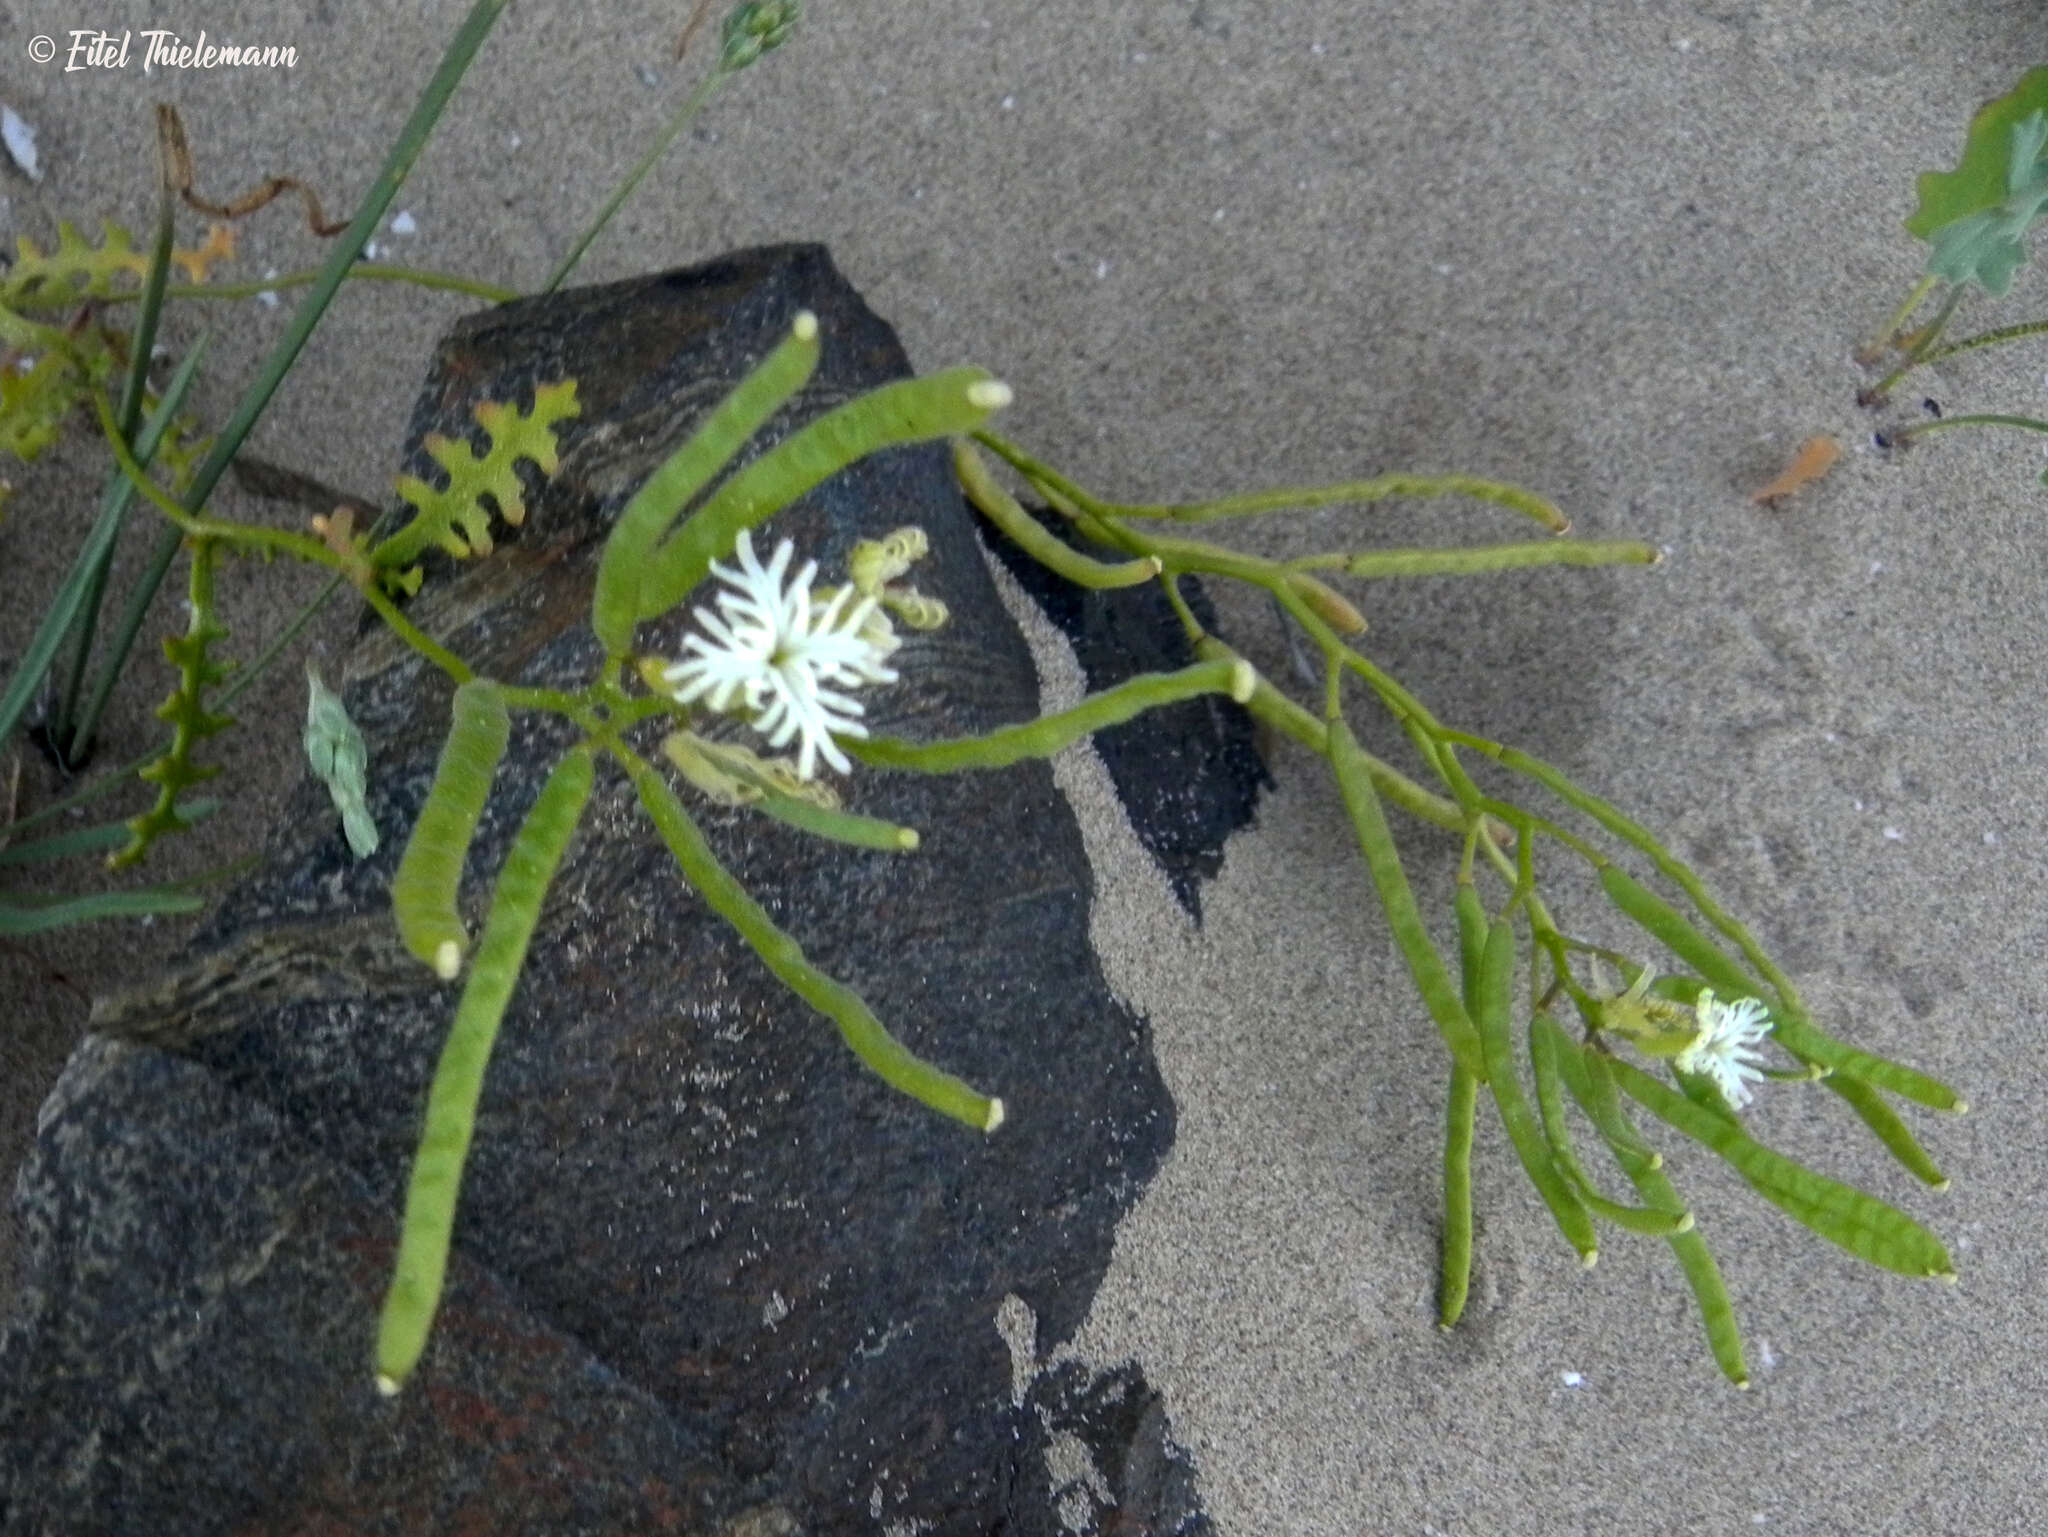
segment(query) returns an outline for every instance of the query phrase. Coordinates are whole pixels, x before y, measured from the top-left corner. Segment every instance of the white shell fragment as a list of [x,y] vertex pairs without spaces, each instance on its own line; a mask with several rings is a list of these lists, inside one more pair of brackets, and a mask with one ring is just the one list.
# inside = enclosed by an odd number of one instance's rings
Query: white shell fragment
[[10,107],[0,105],[0,143],[18,168],[33,182],[41,182],[42,176],[36,146],[35,130]]

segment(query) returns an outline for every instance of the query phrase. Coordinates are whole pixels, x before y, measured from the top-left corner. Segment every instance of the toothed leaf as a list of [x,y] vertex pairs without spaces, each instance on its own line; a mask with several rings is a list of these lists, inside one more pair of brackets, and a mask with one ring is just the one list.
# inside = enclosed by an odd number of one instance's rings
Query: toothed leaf
[[435,434],[425,440],[426,451],[449,476],[446,489],[437,489],[416,476],[399,477],[397,493],[416,508],[416,517],[372,552],[373,563],[391,574],[385,580],[394,584],[413,578],[408,568],[431,545],[459,558],[492,553],[490,504],[507,523],[517,527],[525,517],[524,493],[515,466],[520,459],[529,459],[545,474],[553,474],[559,462],[555,437],[557,422],[579,414],[573,379],[536,387],[533,408],[523,414],[510,404],[486,401],[476,406],[474,416],[490,438],[488,450],[479,458],[468,443]]
[[[86,297],[106,298],[132,290],[126,278],[138,289],[148,270],[148,254],[135,249],[132,236],[122,225],[104,222],[100,246],[94,247],[68,221],[60,222],[57,247],[47,254],[26,237],[18,239],[16,260],[0,280],[0,306],[15,310],[59,308]],[[199,247],[172,250],[171,259],[192,283],[204,283],[212,263],[234,255],[232,230],[217,223]]]

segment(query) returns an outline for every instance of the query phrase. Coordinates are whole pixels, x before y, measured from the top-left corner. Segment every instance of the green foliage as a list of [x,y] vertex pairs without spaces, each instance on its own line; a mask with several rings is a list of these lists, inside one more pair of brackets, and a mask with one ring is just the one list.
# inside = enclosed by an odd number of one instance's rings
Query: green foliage
[[[228,723],[220,709],[261,672],[334,589],[334,583],[220,692],[220,708],[208,708],[203,691],[225,677],[207,650],[222,632],[208,621],[212,564],[217,550],[284,552],[361,575],[361,555],[260,525],[243,526],[208,518],[200,511],[345,279],[358,276],[402,279],[502,300],[512,294],[438,274],[362,266],[357,259],[507,0],[475,0],[350,225],[318,274],[296,274],[234,290],[207,286],[211,265],[234,251],[229,228],[216,225],[200,246],[180,250],[173,241],[174,176],[167,168],[154,240],[145,256],[122,227],[108,224],[96,247],[66,223],[48,254],[26,238],[0,277],[0,449],[25,458],[41,452],[74,406],[97,412],[117,467],[108,477],[99,513],[34,637],[0,690],[0,737],[12,732],[52,672],[66,637],[74,640],[72,663],[44,727],[62,755],[84,751],[162,580],[182,549],[193,551],[193,626],[167,648],[180,671],[179,689],[162,713],[174,728],[172,746],[0,829],[0,843],[123,784],[136,771],[160,787],[154,808],[131,822],[118,861],[140,859],[154,838],[196,818],[203,803],[179,800],[180,792],[212,773],[192,760],[192,747]],[[310,291],[219,437],[196,442],[189,422],[174,415],[193,379],[204,343],[190,350],[160,401],[146,386],[160,311],[174,266],[195,289],[246,298],[275,287],[310,286]],[[114,547],[135,492],[157,504],[171,523],[125,609],[83,712],[76,714]],[[199,900],[188,892],[156,887],[39,904],[21,923],[37,928],[104,917],[190,910]],[[428,656],[463,669],[373,590],[364,595],[392,627]],[[138,318],[131,338],[105,323],[104,314],[132,302]],[[106,399],[117,365],[127,374],[118,409]],[[143,467],[160,467],[180,501],[171,501]],[[105,830],[97,830],[75,853],[106,847]],[[30,318],[38,312],[61,315],[61,325]],[[62,838],[32,844],[47,853]]]
[[486,452],[478,458],[468,442],[431,434],[424,447],[448,475],[448,486],[438,489],[412,475],[398,477],[398,494],[417,510],[407,525],[372,549],[372,564],[397,576],[403,574],[426,548],[439,547],[455,558],[489,554],[495,546],[489,532],[492,509],[508,524],[519,527],[525,516],[524,490],[515,467],[521,459],[532,461],[544,475],[552,475],[559,464],[555,439],[558,423],[579,413],[572,379],[535,387],[533,406],[525,413],[506,403],[480,402],[473,413],[489,440]]
[[[1775,1076],[1796,1082],[1831,1073],[1841,1097],[1899,1160],[1924,1178],[1934,1167],[1881,1096],[1887,1092],[1937,1109],[1963,1109],[1959,1096],[1920,1072],[1838,1043],[1815,1025],[1790,983],[1746,931],[1715,904],[1695,874],[1644,829],[1540,760],[1439,723],[1420,702],[1343,640],[1341,594],[1305,594],[1296,581],[1310,569],[1364,576],[1422,570],[1475,574],[1538,562],[1457,550],[1423,562],[1341,552],[1275,564],[1151,529],[1382,494],[1391,478],[1181,505],[1122,505],[1095,497],[985,430],[975,434],[1091,542],[1128,558],[1153,558],[1199,657],[1223,662],[1236,654],[1202,629],[1171,583],[1183,571],[1263,586],[1320,649],[1327,670],[1321,720],[1258,679],[1249,702],[1253,715],[1327,760],[1355,829],[1364,865],[1410,974],[1453,1059],[1446,1124],[1440,1320],[1451,1325],[1463,1309],[1471,1260],[1471,1127],[1479,1085],[1489,1088],[1523,1171],[1585,1263],[1597,1252],[1597,1222],[1667,1240],[1700,1307],[1714,1359],[1731,1381],[1746,1385],[1740,1338],[1718,1269],[1687,1208],[1623,1110],[1617,1080],[1669,1123],[1708,1146],[1794,1219],[1872,1261],[1919,1276],[1946,1273],[1945,1257],[1912,1219],[1755,1144],[1707,1071],[1678,1071],[1675,1058],[1707,1032],[1705,989],[1767,1008],[1771,1038],[1796,1064]],[[1593,866],[1613,906],[1687,969],[1654,985],[1647,964],[1625,963],[1638,985],[1623,997],[1604,997],[1579,965],[1592,951],[1561,931],[1540,897],[1539,877],[1552,849]],[[1453,977],[1420,910],[1381,798],[1465,837],[1455,914],[1460,963]],[[1460,759],[1472,751],[1545,791],[1623,849],[1644,857],[1686,897],[1689,913],[1647,890],[1588,837],[1485,788]],[[1361,750],[1342,709],[1345,683],[1359,681],[1408,736],[1425,771],[1441,781],[1446,801]],[[1566,1110],[1574,1102],[1636,1189],[1641,1205],[1625,1205],[1601,1193],[1578,1158]],[[1553,564],[1632,564],[1643,548],[1626,542],[1586,543]],[[1473,879],[1477,854],[1505,886],[1501,915],[1489,920]],[[1566,528],[1538,499],[1487,484],[1484,498]],[[1547,1012],[1557,998],[1569,999],[1585,1023],[1585,1041],[1572,1042]],[[1525,1026],[1537,1108],[1532,1112],[1512,1042],[1517,1023]],[[1517,928],[1528,925],[1528,1004],[1517,1003]],[[1673,1075],[1675,1090],[1621,1059],[1634,1050]],[[1409,494],[1442,494],[1451,476]]]
[[1962,157],[1953,172],[1924,172],[1917,178],[1918,208],[1905,222],[1908,232],[1931,243],[1943,229],[1996,208],[2012,196],[2013,131],[2034,113],[2048,108],[2048,66],[2030,70],[2011,91],[1984,104],[1971,120]]
[[[591,753],[602,750],[618,759],[683,879],[748,942],[776,977],[834,1024],[855,1056],[892,1086],[985,1133],[1001,1125],[1002,1104],[904,1048],[853,991],[819,971],[717,859],[666,781],[622,739],[629,726],[656,714],[688,722],[688,709],[656,695],[629,700],[614,680],[634,623],[676,606],[740,536],[838,469],[884,447],[938,437],[981,422],[1008,394],[976,369],[886,387],[833,411],[736,474],[672,535],[685,503],[808,376],[817,356],[816,318],[797,315],[790,336],[654,473],[615,523],[601,557],[591,621],[609,637],[604,672],[579,694],[527,690],[477,679],[458,689],[450,738],[394,883],[394,906],[407,947],[447,977],[460,967],[462,932],[456,900],[464,854],[507,737],[506,706],[564,714],[585,734],[567,761],[580,760],[577,810],[588,791]],[[404,1240],[380,1335],[379,1385],[395,1393],[418,1358],[439,1292],[457,1189],[484,1065],[540,907],[574,817],[537,806],[528,826],[553,859],[529,858],[515,880],[509,859],[432,1092],[408,1201]],[[792,794],[772,764],[679,732],[669,738],[696,780],[827,840],[903,853],[916,847],[915,831],[841,812],[824,797]],[[1053,752],[1084,730],[1077,722],[1126,719],[1150,700],[1232,688],[1248,695],[1252,673],[1245,665],[1208,663],[1166,680],[1141,679],[1032,735],[1000,734],[991,762]],[[972,755],[976,745],[953,743],[943,753]]]
[[110,919],[182,915],[195,912],[204,906],[204,898],[194,892],[163,887],[129,891],[113,891],[39,903],[15,899],[0,902],[0,937],[17,938],[57,928]]
[[1935,231],[1927,271],[1954,284],[1973,282],[1994,296],[2004,294],[2027,255],[2024,237],[2048,201],[2048,161],[2042,158],[2043,143],[2048,141],[2048,112],[2036,110],[2010,128],[2005,198],[1993,206],[1968,215]]
[[359,860],[373,855],[380,843],[377,826],[367,804],[367,745],[338,694],[327,688],[310,658],[306,665],[309,690],[308,716],[302,740],[311,768],[326,787],[343,823],[352,854]]
[[[86,298],[109,298],[132,290],[129,283],[139,286],[146,276],[150,259],[134,248],[132,234],[119,224],[104,222],[100,246],[90,245],[69,221],[60,221],[58,243],[48,254],[27,237],[18,239],[16,259],[0,278],[0,307],[18,312],[64,308]],[[194,284],[206,281],[213,263],[234,255],[234,242],[228,225],[215,225],[206,242],[195,248],[173,250],[171,258]]]
[[192,818],[178,804],[179,794],[218,775],[218,766],[197,764],[193,755],[199,743],[233,725],[233,717],[209,711],[204,702],[204,691],[226,679],[229,669],[211,657],[211,647],[229,633],[216,620],[213,598],[213,578],[217,547],[212,540],[201,540],[192,549],[188,591],[189,621],[185,634],[164,640],[164,653],[178,671],[177,688],[154,713],[172,727],[171,742],[139,775],[160,788],[154,806],[129,822],[130,840],[108,860],[109,868],[124,868],[142,860],[158,836],[189,826]]
[[0,449],[24,462],[32,461],[56,438],[64,422],[82,399],[89,380],[75,359],[66,352],[52,350],[25,366],[18,361],[0,369]]
[[391,885],[394,914],[404,945],[446,981],[458,975],[468,938],[458,908],[459,887],[469,844],[488,797],[490,787],[509,740],[510,720],[501,690],[489,682],[469,682],[458,688],[453,700],[451,727],[428,795]]
[[929,377],[906,380],[868,392],[809,423],[727,480],[676,532],[654,548],[640,582],[637,619],[650,619],[674,607],[708,575],[711,562],[733,548],[738,536],[856,460],[882,448],[949,437],[973,431],[1010,398],[1007,389],[979,368],[960,368]]
[[593,629],[611,654],[623,654],[630,649],[633,630],[643,613],[640,591],[643,570],[687,504],[810,377],[819,358],[818,329],[814,315],[799,314],[790,335],[713,410],[680,449],[670,455],[633,496],[617,520],[601,558],[593,600]]
[[[1567,533],[1563,512],[1533,492],[1476,477],[1396,475],[1169,506],[1104,502],[984,429],[1009,392],[978,369],[901,382],[847,403],[780,441],[693,503],[812,375],[819,339],[809,316],[647,481],[614,528],[599,569],[591,622],[608,655],[599,675],[578,692],[522,689],[484,679],[402,614],[386,594],[417,586],[422,552],[488,556],[494,515],[517,527],[526,513],[519,462],[555,472],[558,424],[578,413],[573,380],[540,387],[528,412],[488,401],[475,411],[488,446],[435,437],[425,445],[449,484],[398,483],[415,516],[379,544],[330,523],[322,539],[208,516],[206,501],[359,255],[505,0],[476,0],[415,112],[267,365],[205,452],[185,446],[171,416],[195,359],[137,434],[143,373],[167,266],[177,262],[196,285],[232,247],[223,230],[193,252],[170,248],[168,208],[149,257],[116,225],[94,246],[66,224],[48,255],[27,241],[0,286],[0,449],[32,458],[81,404],[97,409],[121,472],[73,573],[0,701],[0,725],[11,730],[75,618],[89,631],[121,507],[138,490],[169,520],[165,559],[189,547],[191,623],[165,646],[180,678],[161,715],[173,740],[143,773],[160,790],[154,808],[129,823],[121,863],[211,807],[182,795],[217,772],[194,749],[231,723],[222,700],[241,684],[214,655],[213,568],[221,550],[293,554],[357,583],[388,627],[457,682],[449,740],[393,883],[393,911],[406,947],[450,981],[464,962],[459,886],[515,710],[549,712],[576,728],[508,854],[430,1090],[377,1350],[378,1385],[394,1393],[421,1357],[437,1306],[485,1070],[551,885],[591,793],[598,755],[616,758],[681,877],[882,1080],[968,1127],[995,1132],[1003,1102],[904,1048],[855,992],[819,971],[719,861],[664,776],[626,744],[633,727],[667,722],[666,757],[699,791],[839,843],[907,855],[918,832],[847,812],[809,776],[810,725],[800,769],[697,734],[698,711],[661,691],[668,664],[631,655],[635,626],[682,605],[742,535],[862,456],[893,445],[953,437],[961,482],[988,515],[1052,569],[1090,587],[1159,582],[1199,661],[1177,673],[1141,677],[1046,719],[955,742],[861,741],[846,720],[843,747],[868,765],[926,772],[977,771],[1052,752],[1171,699],[1224,692],[1327,763],[1354,827],[1368,879],[1451,1059],[1445,1141],[1441,1321],[1455,1323],[1468,1291],[1472,1244],[1472,1137],[1480,1086],[1491,1094],[1523,1172],[1587,1264],[1603,1223],[1670,1242],[1723,1373],[1746,1386],[1739,1330],[1714,1258],[1622,1097],[1706,1148],[1797,1221],[1870,1262],[1913,1276],[1952,1275],[1946,1250],[1910,1217],[1758,1144],[1711,1074],[1676,1065],[1706,1029],[1704,989],[1767,1007],[1787,1081],[1818,1077],[1917,1178],[1946,1183],[1887,1098],[1962,1110],[1947,1085],[1827,1036],[1762,949],[1652,835],[1536,759],[1448,727],[1345,641],[1364,621],[1320,572],[1357,578],[1644,562],[1654,554],[1638,542],[1539,541],[1450,550],[1337,550],[1279,563],[1163,531],[1289,509],[1426,496],[1473,496]],[[1911,230],[1932,243],[1935,278],[2004,292],[2048,195],[2048,68],[1978,114],[1957,171],[1923,177]],[[1182,575],[1235,579],[1265,589],[1319,651],[1327,671],[1320,717],[1289,699],[1199,624],[1178,588]],[[1607,996],[1588,969],[1601,953],[1566,935],[1544,905],[1538,877],[1558,855],[1591,863],[1613,908],[1684,969],[1652,984],[1650,964],[1620,956],[1633,987]],[[820,607],[859,596],[845,633],[825,638],[869,648],[869,678],[886,680],[892,615],[915,627],[942,623],[944,605],[890,582],[918,546],[860,556],[848,592],[811,594]],[[782,44],[801,12],[793,0],[745,0],[726,19],[719,62],[548,281],[552,288],[717,83]],[[1455,919],[1460,954],[1455,978],[1415,900],[1386,804],[1463,836]],[[305,741],[359,851],[371,842],[361,737],[315,679]],[[0,907],[0,934],[119,914],[189,911],[198,898],[165,888]],[[1360,686],[1413,743],[1423,782],[1366,753],[1348,721],[1346,691]],[[992,449],[1101,559],[1048,538],[964,440]],[[1544,818],[1481,784],[1459,753],[1549,794],[1591,829]],[[1579,1160],[1571,1108],[1632,1184],[1642,1205],[1610,1199]],[[143,298],[135,343],[95,320],[74,332],[35,315]],[[108,848],[110,828],[17,845],[14,862]],[[763,723],[766,683],[757,678],[722,695],[719,709]],[[1683,898],[1672,903],[1621,870],[1615,853],[1647,861]],[[1956,296],[1912,345],[1906,366],[1927,360]],[[131,384],[117,417],[105,390],[125,359]],[[1584,1025],[1576,1040],[1552,1016],[1568,1000]],[[1958,344],[1945,352],[2047,330],[2037,325]],[[1489,870],[1501,889],[1494,916],[1477,888]],[[146,478],[153,451],[178,499]],[[1533,1109],[1514,1037],[1525,1026]]]
[[514,989],[549,886],[575,832],[593,783],[593,757],[580,746],[558,761],[517,834],[500,873],[482,940],[434,1075],[410,1182],[393,1282],[381,1317],[377,1350],[377,1382],[381,1391],[394,1395],[423,1350],[442,1287],[460,1182],[491,1050]]
[[801,0],[744,0],[727,14],[721,28],[721,69],[733,73],[749,66],[765,54],[783,46],[802,17]]

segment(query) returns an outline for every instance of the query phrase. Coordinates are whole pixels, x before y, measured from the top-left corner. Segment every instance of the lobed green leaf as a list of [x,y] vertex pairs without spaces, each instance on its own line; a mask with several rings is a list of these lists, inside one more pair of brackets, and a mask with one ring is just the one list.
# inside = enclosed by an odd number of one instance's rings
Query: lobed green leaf
[[1941,229],[2001,204],[2007,198],[2012,130],[2034,112],[2048,108],[2048,66],[2029,70],[2011,92],[1986,102],[1972,117],[1962,156],[1953,172],[1926,172],[1917,177],[1918,208],[1905,222],[1906,229],[1918,239],[1932,241]]

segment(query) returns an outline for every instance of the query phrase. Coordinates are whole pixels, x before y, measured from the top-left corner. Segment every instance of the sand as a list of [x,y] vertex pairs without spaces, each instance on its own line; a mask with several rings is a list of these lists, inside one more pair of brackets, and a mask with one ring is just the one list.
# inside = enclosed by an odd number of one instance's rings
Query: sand
[[[1059,0],[1033,7],[819,4],[797,40],[727,92],[589,256],[583,278],[618,277],[773,239],[822,239],[924,368],[983,362],[1017,390],[1006,429],[1089,486],[1128,498],[1180,498],[1408,468],[1507,476],[1555,498],[1587,537],[1649,540],[1661,566],[1384,584],[1360,591],[1370,652],[1449,721],[1544,755],[1669,837],[1772,948],[1832,1029],[1955,1083],[1974,1104],[1967,1117],[1911,1116],[1954,1188],[1919,1188],[1823,1089],[1769,1087],[1751,1115],[1759,1135],[1920,1215],[1950,1244],[1956,1288],[1877,1273],[1783,1219],[1710,1159],[1670,1150],[1734,1291],[1757,1384],[1743,1395],[1720,1380],[1663,1246],[1617,1233],[1584,1273],[1487,1123],[1478,1151],[1479,1261],[1468,1320],[1446,1337],[1433,1326],[1443,1052],[1402,971],[1318,762],[1282,743],[1259,826],[1232,842],[1199,934],[1185,926],[1116,815],[1088,753],[1060,765],[1104,873],[1095,927],[1114,983],[1150,1014],[1181,1121],[1174,1157],[1132,1218],[1077,1352],[1104,1363],[1133,1353],[1161,1386],[1224,1533],[2032,1532],[2041,1526],[2037,1193],[2047,1172],[2042,1058],[2048,561],[2034,438],[1958,432],[1885,456],[1870,433],[1922,409],[2038,411],[2045,365],[2021,347],[1932,370],[1885,414],[1858,410],[1852,350],[1912,284],[1924,252],[1902,230],[1916,172],[1952,165],[1970,112],[2039,60],[2034,6],[1800,2],[1258,7],[1236,0],[1120,7]],[[148,224],[152,102],[180,104],[210,193],[288,171],[348,206],[464,8],[101,4],[92,14],[32,0],[0,10],[0,97],[40,130],[41,185],[0,170],[0,231],[50,242],[56,218]],[[625,1],[601,8],[514,6],[398,201],[414,231],[380,236],[392,259],[533,286],[695,76],[669,56],[685,7]],[[345,296],[253,444],[335,484],[381,495],[433,337],[464,301],[365,284]],[[15,1161],[92,990],[146,969],[178,931],[91,930],[0,952],[7,1017],[2,1161]],[[25,473],[0,538],[0,657],[16,655],[94,502],[95,461],[75,447]],[[170,868],[193,869],[255,848],[296,754],[300,682],[286,669],[245,702],[225,815]],[[292,71],[66,72],[27,61],[26,40],[85,24],[295,46]],[[1260,553],[1527,536],[1498,509],[1414,504],[1250,522],[1226,534]],[[181,309],[170,340],[214,333],[202,409],[218,421],[289,312],[253,304]],[[242,566],[226,580],[239,634],[261,634],[308,592],[302,573]],[[315,243],[283,205],[247,222],[237,274],[311,265]],[[1746,497],[1814,433],[1849,449],[1827,480],[1770,509]],[[1225,618],[1263,668],[1285,677],[1285,649],[1265,607],[1225,595]],[[1446,911],[1453,843],[1402,827],[1420,897]],[[157,676],[123,691],[105,762],[148,747]],[[1560,888],[1567,926],[1617,940],[1594,893]],[[2035,272],[1977,325],[2032,318],[2048,285]],[[1399,745],[1363,699],[1352,712],[1368,745]],[[31,758],[24,803],[58,793]]]

